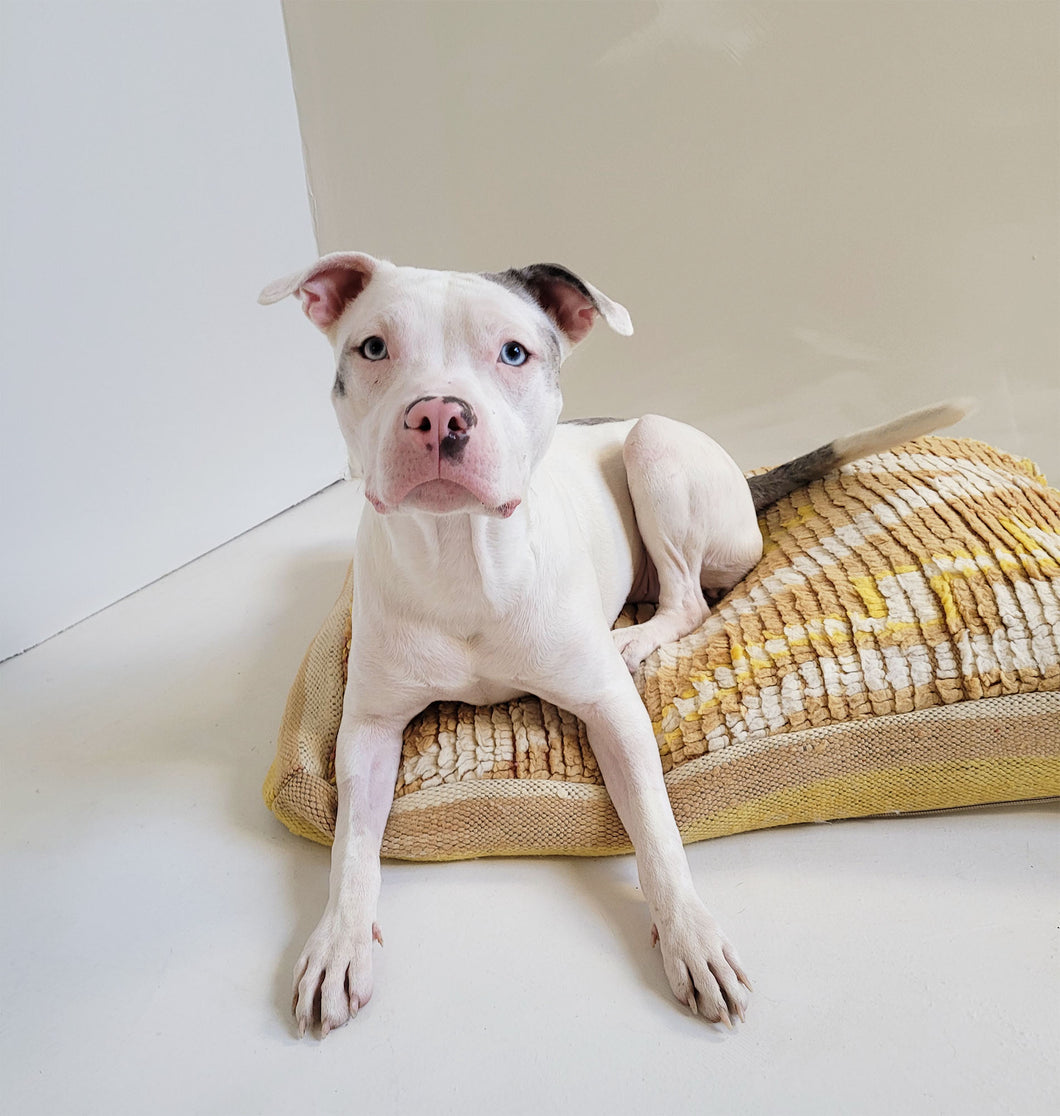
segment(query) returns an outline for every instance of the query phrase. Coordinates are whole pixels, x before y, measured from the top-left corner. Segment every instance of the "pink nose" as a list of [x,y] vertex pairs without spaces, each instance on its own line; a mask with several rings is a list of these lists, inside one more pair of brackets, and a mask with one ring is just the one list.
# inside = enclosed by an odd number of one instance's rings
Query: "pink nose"
[[472,428],[478,420],[469,404],[459,398],[450,396],[442,397],[421,397],[407,407],[404,418],[404,428],[410,437],[418,441],[427,451],[458,460],[462,455]]

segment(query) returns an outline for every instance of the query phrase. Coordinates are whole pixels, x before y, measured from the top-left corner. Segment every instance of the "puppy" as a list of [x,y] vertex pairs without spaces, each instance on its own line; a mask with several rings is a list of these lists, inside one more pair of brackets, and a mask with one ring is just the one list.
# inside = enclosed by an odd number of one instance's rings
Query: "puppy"
[[[323,1036],[355,1015],[370,999],[382,836],[392,800],[406,723],[428,704],[443,699],[486,705],[531,692],[581,717],[612,801],[635,847],[638,873],[667,978],[677,999],[713,1023],[743,1018],[750,984],[736,952],[695,890],[667,795],[653,728],[630,674],[651,651],[715,620],[704,597],[731,590],[763,553],[756,512],[795,488],[850,461],[959,420],[967,410],[962,402],[942,404],[842,439],[748,481],[722,447],[697,429],[662,417],[561,424],[560,364],[600,319],[622,335],[633,333],[628,311],[564,267],[545,263],[488,275],[404,268],[360,253],[343,251],[266,287],[259,300],[267,305],[294,293],[335,351],[332,398],[354,476],[363,477],[367,503],[356,542],[351,658],[335,758],[338,809],[327,906],[295,968],[294,1012],[300,1034],[317,1022]],[[646,623],[612,632],[612,625],[626,601],[655,601],[659,607]]]

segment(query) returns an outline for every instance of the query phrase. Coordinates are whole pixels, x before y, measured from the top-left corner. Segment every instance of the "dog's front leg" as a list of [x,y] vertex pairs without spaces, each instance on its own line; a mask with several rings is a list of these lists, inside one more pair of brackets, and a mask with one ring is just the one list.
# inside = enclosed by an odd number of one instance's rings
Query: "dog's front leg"
[[675,995],[695,1013],[731,1026],[731,1014],[743,1018],[750,986],[733,948],[695,890],[684,849],[668,797],[651,720],[625,668],[604,697],[573,709],[586,723],[588,737],[613,804],[634,845],[640,881],[653,919],[652,942],[660,943],[665,972]]
[[405,722],[345,714],[337,737],[335,766],[338,806],[332,855],[328,904],[295,967],[293,1008],[300,1036],[315,1022],[319,1022],[322,1036],[348,1021],[372,997],[372,940],[383,941],[375,921],[381,878],[379,854],[383,832],[392,804]]

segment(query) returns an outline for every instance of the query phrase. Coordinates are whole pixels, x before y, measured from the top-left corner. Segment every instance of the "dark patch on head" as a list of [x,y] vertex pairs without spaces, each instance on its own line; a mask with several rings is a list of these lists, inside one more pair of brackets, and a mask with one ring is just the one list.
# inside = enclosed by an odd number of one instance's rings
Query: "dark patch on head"
[[561,265],[550,263],[538,263],[522,268],[511,268],[499,273],[483,273],[483,277],[498,283],[510,290],[526,292],[537,305],[544,305],[547,301],[547,295],[551,284],[558,281],[566,284],[580,293],[595,307],[596,302],[586,285],[578,276]]
[[751,491],[756,512],[761,511],[795,490],[822,478],[834,469],[839,459],[832,445],[828,444],[783,464],[764,474],[748,478],[748,484]]
[[544,263],[531,265],[524,268],[510,268],[500,273],[481,273],[482,277],[496,283],[537,307],[545,314],[551,328],[547,342],[549,350],[544,363],[558,370],[561,360],[561,348],[554,320],[548,310],[550,284],[559,281],[567,284],[584,296],[595,306],[595,300],[581,279],[561,265]]
[[344,346],[337,363],[335,379],[332,390],[334,395],[340,398],[346,396],[346,379],[352,355],[357,352],[357,347],[352,340],[348,340]]
[[611,417],[582,417],[563,420],[560,425],[587,425],[587,426],[621,422],[627,420]]

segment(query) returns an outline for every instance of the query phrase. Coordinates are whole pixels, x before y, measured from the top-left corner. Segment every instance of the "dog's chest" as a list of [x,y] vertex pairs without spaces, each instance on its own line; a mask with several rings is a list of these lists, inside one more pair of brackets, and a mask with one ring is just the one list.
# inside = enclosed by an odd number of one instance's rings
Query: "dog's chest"
[[427,624],[421,623],[409,625],[390,659],[389,668],[406,677],[414,677],[433,698],[465,702],[476,705],[487,705],[506,700],[526,691],[525,664],[535,657],[526,637],[530,633],[514,631],[507,626],[466,625],[455,622],[450,625]]

